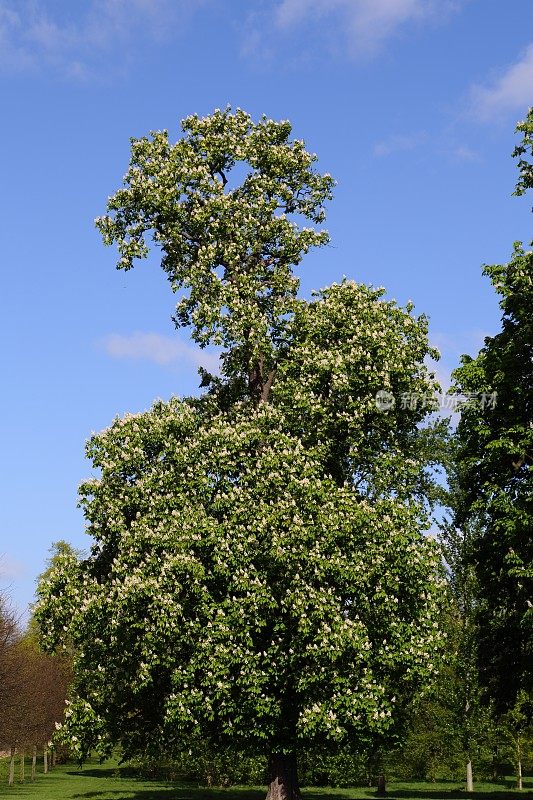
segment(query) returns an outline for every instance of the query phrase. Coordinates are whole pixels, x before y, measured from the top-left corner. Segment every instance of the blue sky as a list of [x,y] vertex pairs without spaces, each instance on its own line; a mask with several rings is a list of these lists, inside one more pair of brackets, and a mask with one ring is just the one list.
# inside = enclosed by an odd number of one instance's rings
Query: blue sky
[[77,484],[91,472],[83,453],[85,439],[120,414],[146,409],[154,399],[197,390],[196,367],[204,358],[172,324],[173,297],[155,258],[126,274],[114,270],[115,253],[103,247],[92,222],[120,183],[129,159],[129,138],[167,127],[177,139],[181,117],[232,104],[252,114],[291,119],[295,135],[319,156],[321,170],[331,172],[339,183],[327,217],[333,244],[308,257],[300,269],[304,294],[345,276],[384,287],[402,303],[410,299],[430,318],[431,339],[442,351],[441,373],[447,375],[463,352],[476,352],[485,336],[498,328],[497,300],[480,270],[481,264],[507,260],[515,239],[531,240],[531,199],[511,197],[517,172],[510,155],[515,143],[514,127],[533,103],[533,4],[523,0],[242,0],[0,0],[1,173],[3,390],[1,395],[2,493],[0,512],[1,585],[23,612],[53,540],[64,538],[81,548],[90,544],[76,502]]

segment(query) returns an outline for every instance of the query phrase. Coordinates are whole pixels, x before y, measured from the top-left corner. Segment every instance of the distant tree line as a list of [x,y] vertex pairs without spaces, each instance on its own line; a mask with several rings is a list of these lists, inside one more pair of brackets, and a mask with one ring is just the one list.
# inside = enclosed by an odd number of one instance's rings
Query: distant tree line
[[[38,758],[42,758],[44,772],[51,768],[54,757],[49,745],[57,725],[63,720],[67,687],[70,680],[68,658],[63,655],[51,655],[43,652],[39,647],[31,624],[26,630],[22,629],[5,596],[0,596],[0,751],[9,758],[7,779],[10,786],[15,780],[16,760],[19,766],[18,778],[23,782],[27,778],[35,779]],[[28,775],[26,771],[26,762],[31,757],[31,764]]]

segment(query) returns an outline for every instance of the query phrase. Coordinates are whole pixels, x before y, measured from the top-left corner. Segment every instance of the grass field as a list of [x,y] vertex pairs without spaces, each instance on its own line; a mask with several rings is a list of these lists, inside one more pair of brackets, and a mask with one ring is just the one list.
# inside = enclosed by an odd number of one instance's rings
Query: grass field
[[[264,800],[266,787],[234,787],[226,789],[209,789],[181,784],[166,783],[121,776],[115,764],[105,764],[89,763],[81,769],[74,765],[59,765],[48,775],[38,774],[34,785],[27,779],[25,784],[20,784],[17,780],[13,788],[6,785],[6,764],[4,760],[0,773],[0,798],[12,797],[18,800]],[[388,796],[393,800],[459,800],[468,797],[460,783],[391,783],[388,787]],[[476,784],[475,800],[533,800],[533,779],[525,779],[525,789],[520,793],[514,790],[511,778],[498,784]],[[364,788],[343,789],[323,788],[305,788],[302,793],[305,800],[373,800],[376,790]]]

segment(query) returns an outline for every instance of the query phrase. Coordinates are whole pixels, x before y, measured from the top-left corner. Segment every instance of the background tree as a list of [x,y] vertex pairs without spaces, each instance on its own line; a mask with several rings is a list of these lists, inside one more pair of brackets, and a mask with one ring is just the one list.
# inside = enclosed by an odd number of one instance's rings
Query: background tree
[[17,655],[16,646],[19,636],[19,629],[14,612],[10,609],[7,599],[4,595],[0,595],[0,748],[11,753],[8,781],[12,783],[14,779],[14,739],[17,723],[16,715],[19,698],[19,679],[20,665]]
[[466,779],[466,791],[473,791],[473,773],[486,776],[491,755],[490,744],[491,717],[489,705],[482,700],[478,674],[475,617],[476,593],[475,576],[467,558],[471,538],[444,521],[441,526],[441,542],[446,565],[447,583],[446,605],[443,609],[440,626],[446,635],[446,644],[438,663],[438,673],[428,690],[412,700],[406,712],[407,734],[396,751],[389,752],[387,756],[389,771],[405,780]]
[[[74,548],[67,540],[62,539],[51,543],[43,572],[38,575],[36,582],[36,597],[40,595],[40,586],[45,585],[56,569],[62,568],[65,563],[77,563],[84,555],[84,551]],[[30,614],[24,634],[24,641],[35,651],[42,652],[41,644],[42,632],[39,622],[34,612],[34,607],[30,607]],[[66,676],[70,675],[70,661],[72,654],[72,642],[68,647],[65,639],[61,647],[53,654],[59,657],[63,664],[63,668]]]
[[533,757],[533,731],[531,701],[524,690],[519,690],[514,706],[500,718],[500,739],[503,745],[504,753],[514,767],[516,779],[516,786],[519,790],[523,790],[523,780],[524,766],[531,764]]
[[450,606],[447,629],[448,641],[446,656],[449,664],[444,668],[450,681],[445,689],[449,707],[452,711],[456,733],[460,741],[460,748],[466,764],[466,791],[473,791],[473,755],[480,752],[480,746],[486,734],[490,718],[489,703],[482,695],[479,674],[479,632],[477,624],[479,593],[476,571],[472,562],[479,531],[478,518],[465,519],[461,528],[456,527],[458,511],[463,507],[462,487],[456,464],[457,460],[453,456],[456,442],[452,436],[450,444],[452,454],[448,464],[448,489],[445,503],[452,512],[451,519],[445,517],[440,526],[440,539],[447,571]]
[[[509,264],[488,266],[483,269],[501,298],[502,326],[501,332],[487,339],[476,359],[463,355],[462,366],[454,372],[456,391],[475,395],[476,400],[463,406],[457,433],[458,494],[454,524],[460,529],[475,525],[480,534],[476,536],[472,555],[479,591],[478,621],[481,680],[495,699],[498,710],[512,707],[520,688],[530,691],[533,687],[533,535],[533,316],[533,252],[524,250],[517,242]],[[531,166],[526,157],[531,150],[532,111],[518,128],[525,136],[514,154],[521,156],[519,180],[516,193],[521,195],[531,184]]]
[[[292,271],[310,247],[327,242],[326,232],[300,226],[303,218],[320,224],[333,181],[313,171],[316,158],[290,137],[290,124],[263,119],[255,125],[243,111],[223,111],[203,119],[193,116],[183,122],[184,137],[170,146],[166,132],[134,142],[125,186],[109,200],[110,215],[97,220],[106,242],[117,242],[122,269],[147,253],[145,237],[150,231],[163,252],[163,266],[174,290],[183,292],[176,311],[177,325],[190,325],[196,342],[223,346],[220,377],[202,373],[205,395],[157,404],[148,413],[117,419],[109,429],[91,439],[87,453],[101,476],[82,485],[81,499],[95,544],[88,559],[62,553],[41,589],[37,613],[48,647],[71,641],[74,655],[74,696],[67,712],[66,734],[79,743],[79,754],[119,742],[128,756],[180,749],[191,735],[268,754],[270,763],[270,799],[299,797],[295,752],[302,743],[322,745],[354,739],[362,745],[394,729],[397,700],[431,679],[440,642],[437,618],[442,582],[436,544],[425,536],[433,430],[421,430],[435,383],[422,362],[429,351],[426,320],[383,299],[383,291],[347,282],[324,289],[309,302],[297,298],[298,282]],[[245,179],[235,187],[230,170],[243,161]],[[412,395],[425,401],[401,404],[399,398]],[[384,390],[387,407],[375,401]]]
[[[13,783],[15,752],[17,750],[23,766],[24,753],[29,750],[45,748],[56,729],[56,723],[60,723],[63,718],[68,680],[68,666],[63,656],[49,655],[39,650],[33,636],[22,632],[13,613],[4,599],[0,607],[0,748],[11,752],[11,762],[8,780]],[[24,772],[21,766],[21,780],[24,780]]]

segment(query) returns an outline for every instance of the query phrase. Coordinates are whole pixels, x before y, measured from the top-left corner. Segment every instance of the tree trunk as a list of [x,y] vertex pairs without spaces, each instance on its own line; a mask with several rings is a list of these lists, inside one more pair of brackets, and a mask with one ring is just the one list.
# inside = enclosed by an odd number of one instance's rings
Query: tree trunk
[[46,745],[43,750],[43,770],[44,774],[48,774],[48,751]]
[[517,737],[517,745],[516,749],[517,761],[517,789],[522,791],[523,787],[522,764],[522,760],[520,734]]
[[15,748],[11,746],[10,751],[10,761],[9,766],[8,785],[12,786],[14,782],[15,764]]
[[492,782],[496,782],[499,776],[498,761],[497,763],[498,753],[497,748],[494,748],[492,755],[492,764],[491,768],[492,776]]
[[380,775],[379,777],[378,775],[377,788],[377,795],[381,797],[386,796],[386,782],[385,777],[384,775]]
[[37,752],[37,748],[35,745],[33,748],[32,764],[31,773],[31,778],[32,782],[34,782],[36,777],[36,768]]
[[301,796],[298,781],[296,757],[295,753],[275,753],[270,756],[269,767],[269,771],[270,783],[266,800],[301,800]]
[[20,782],[23,783],[25,782],[25,752],[23,748],[20,753]]
[[473,777],[472,768],[472,764],[471,760],[468,760],[466,768],[466,792],[474,792]]
[[55,746],[52,750],[51,757],[51,764],[52,768],[55,768],[56,764],[56,751]]

